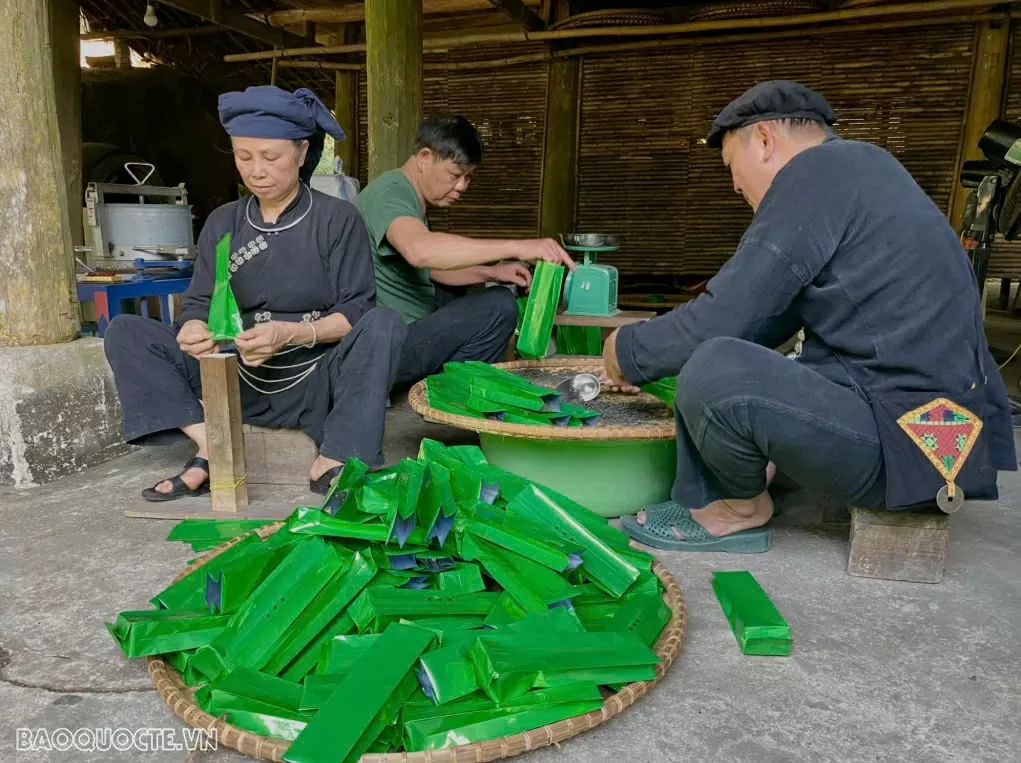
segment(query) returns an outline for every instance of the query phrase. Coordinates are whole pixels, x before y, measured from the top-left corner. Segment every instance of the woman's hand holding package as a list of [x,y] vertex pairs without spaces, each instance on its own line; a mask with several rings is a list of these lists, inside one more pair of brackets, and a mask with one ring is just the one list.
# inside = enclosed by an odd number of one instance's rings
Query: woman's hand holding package
[[187,321],[178,332],[177,341],[181,350],[197,359],[211,353],[218,352],[218,346],[212,339],[212,334],[209,330],[207,324],[203,321],[195,319]]
[[237,336],[235,343],[238,349],[243,363],[248,366],[259,366],[278,352],[287,344],[292,342],[294,337],[294,327],[300,325],[281,321],[270,321],[265,323],[259,323]]

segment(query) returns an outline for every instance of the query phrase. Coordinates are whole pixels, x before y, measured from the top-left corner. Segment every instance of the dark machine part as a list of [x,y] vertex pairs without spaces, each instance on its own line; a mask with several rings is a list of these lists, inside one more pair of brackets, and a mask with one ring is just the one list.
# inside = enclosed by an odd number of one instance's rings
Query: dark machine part
[[1007,240],[1014,240],[1021,231],[1021,133],[1021,126],[1002,120],[994,120],[980,138],[979,146],[987,160],[965,162],[961,169],[960,181],[962,186],[975,189],[968,197],[962,221],[962,241],[969,253],[977,281],[980,287],[985,281],[992,244],[998,232]]

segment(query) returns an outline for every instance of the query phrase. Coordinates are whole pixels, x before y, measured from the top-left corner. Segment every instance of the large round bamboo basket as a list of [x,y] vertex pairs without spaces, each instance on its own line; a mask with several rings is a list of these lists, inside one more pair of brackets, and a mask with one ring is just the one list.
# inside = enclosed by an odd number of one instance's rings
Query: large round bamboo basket
[[[428,420],[478,433],[481,447],[490,463],[561,493],[606,518],[632,514],[644,507],[668,500],[675,480],[676,466],[675,420],[672,410],[655,397],[644,392],[638,395],[604,393],[586,407],[603,412],[610,419],[635,419],[627,424],[602,423],[593,427],[561,427],[546,425],[522,425],[449,413],[432,407],[429,403],[426,385],[422,381],[409,390],[409,403],[414,410]],[[559,380],[584,371],[599,375],[603,368],[601,358],[586,356],[517,361],[494,364],[498,368],[514,372],[533,368]]]
[[[623,711],[649,692],[673,665],[681,650],[686,632],[686,607],[679,584],[666,569],[656,561],[652,570],[665,584],[664,600],[673,613],[653,649],[662,661],[656,668],[656,680],[631,683],[618,692],[605,697],[601,709],[522,733],[468,745],[411,753],[367,754],[360,759],[362,763],[481,763],[513,757],[528,751],[560,743],[595,727]],[[290,742],[245,731],[203,711],[194,700],[194,690],[185,686],[179,673],[160,656],[146,657],[148,673],[160,696],[175,714],[187,724],[203,730],[220,745],[225,745],[253,758],[281,763]],[[174,578],[176,582],[241,540],[241,535],[197,559]],[[284,523],[278,522],[254,531],[264,538],[277,531]]]
[[[671,416],[667,421],[625,426],[617,425],[604,425],[588,428],[584,427],[572,428],[537,425],[524,425],[452,414],[433,408],[429,405],[425,381],[420,381],[409,390],[408,400],[412,408],[422,416],[436,422],[471,431],[536,440],[578,440],[599,441],[654,440],[675,439],[676,429],[674,420]],[[603,368],[601,359],[589,357],[554,357],[543,360],[522,360],[492,364],[497,368],[512,371],[523,369],[539,369],[568,375],[586,372],[598,375]],[[650,395],[641,392],[637,397],[618,395],[621,400],[656,400]],[[603,393],[609,397],[612,393]]]

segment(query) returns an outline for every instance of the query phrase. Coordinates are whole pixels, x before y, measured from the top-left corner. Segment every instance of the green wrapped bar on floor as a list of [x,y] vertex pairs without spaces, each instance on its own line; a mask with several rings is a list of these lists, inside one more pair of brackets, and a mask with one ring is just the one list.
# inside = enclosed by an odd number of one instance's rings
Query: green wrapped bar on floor
[[791,640],[790,628],[761,586],[748,571],[714,572],[712,586],[731,627],[743,654],[783,656],[790,654]]

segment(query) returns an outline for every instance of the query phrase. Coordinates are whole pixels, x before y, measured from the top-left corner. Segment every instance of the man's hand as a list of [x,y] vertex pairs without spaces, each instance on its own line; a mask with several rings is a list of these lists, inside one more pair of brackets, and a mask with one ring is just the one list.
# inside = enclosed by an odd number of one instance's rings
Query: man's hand
[[575,262],[565,250],[552,238],[544,239],[525,239],[518,241],[517,259],[527,262],[534,262],[541,260],[556,264],[563,265],[573,271],[576,266]]
[[604,370],[600,378],[601,385],[605,386],[612,391],[633,394],[640,392],[639,388],[631,384],[626,380],[617,360],[616,351],[616,339],[619,329],[612,332],[605,342],[603,349]]
[[271,321],[264,323],[260,323],[238,335],[235,341],[243,363],[253,367],[261,365],[292,340],[294,324],[282,321]]
[[532,275],[528,268],[519,263],[509,263],[491,266],[488,269],[489,279],[499,282],[513,284],[527,288],[531,285]]
[[186,353],[197,359],[211,353],[218,352],[218,346],[212,339],[212,335],[205,321],[194,319],[186,322],[181,328],[177,336],[177,341],[180,349]]

